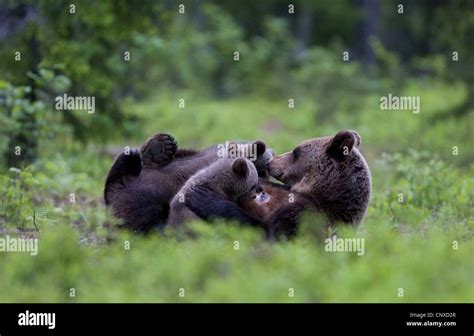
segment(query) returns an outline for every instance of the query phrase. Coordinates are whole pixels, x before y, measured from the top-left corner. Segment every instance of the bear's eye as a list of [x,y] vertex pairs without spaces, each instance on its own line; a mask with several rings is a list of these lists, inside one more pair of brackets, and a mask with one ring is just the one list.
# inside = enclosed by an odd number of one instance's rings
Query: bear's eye
[[298,147],[294,149],[293,152],[292,151],[294,161],[296,161],[298,158],[301,152],[301,149]]

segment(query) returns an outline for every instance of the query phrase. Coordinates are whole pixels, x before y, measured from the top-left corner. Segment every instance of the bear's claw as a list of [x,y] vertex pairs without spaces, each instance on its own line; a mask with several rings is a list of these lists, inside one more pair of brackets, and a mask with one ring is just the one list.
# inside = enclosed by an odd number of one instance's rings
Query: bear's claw
[[144,166],[162,166],[167,164],[171,162],[177,150],[177,143],[171,135],[159,133],[152,137],[144,144],[140,150]]

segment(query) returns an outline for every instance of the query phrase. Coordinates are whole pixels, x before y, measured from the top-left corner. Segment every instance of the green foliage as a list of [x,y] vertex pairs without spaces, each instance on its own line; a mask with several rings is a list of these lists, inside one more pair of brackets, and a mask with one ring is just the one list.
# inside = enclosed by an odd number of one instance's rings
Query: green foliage
[[[83,140],[94,134],[98,137],[110,136],[111,132],[103,132],[107,125],[114,122],[118,124],[122,121],[121,115],[120,102],[134,88],[127,80],[134,69],[132,61],[129,67],[124,60],[124,52],[129,50],[133,61],[133,37],[139,33],[155,33],[156,31],[152,24],[156,11],[152,1],[137,2],[93,1],[82,1],[74,5],[67,1],[43,1],[24,1],[26,10],[30,11],[30,19],[26,21],[26,28],[11,35],[0,47],[0,55],[5,61],[0,66],[6,80],[16,85],[24,85],[28,83],[26,72],[38,73],[40,68],[60,68],[63,74],[71,80],[72,85],[68,91],[71,95],[90,96],[96,97],[96,106],[99,116],[93,120],[89,119],[78,119],[77,115],[71,115],[66,119],[70,125],[74,126],[75,135]],[[21,61],[17,61],[12,55],[12,50],[21,51]],[[83,132],[84,128],[94,131],[89,134]],[[123,30],[125,21],[127,28]],[[75,6],[72,13],[71,5]],[[130,11],[136,15],[130,16]]]
[[[0,122],[2,126],[0,133],[0,152],[2,156],[7,158],[9,164],[14,164],[13,158],[15,154],[15,149],[21,151],[21,144],[12,143],[13,139],[20,134],[27,132],[31,132],[32,136],[39,136],[36,124],[42,111],[44,111],[44,105],[40,100],[32,103],[28,100],[24,96],[31,91],[31,87],[15,87],[8,83],[2,81],[0,84]],[[26,160],[31,161],[35,158],[35,153],[29,152],[25,152]]]
[[360,108],[366,94],[372,89],[369,80],[362,76],[362,72],[358,63],[351,63],[345,64],[341,56],[335,52],[324,48],[314,47],[307,51],[300,66],[295,72],[296,81],[298,89],[295,94],[300,94],[304,97],[313,97],[317,107],[315,118],[319,122],[326,122],[332,119],[335,111],[347,114]]
[[394,175],[389,187],[385,192],[384,201],[381,205],[385,212],[390,212],[393,224],[401,232],[415,230],[433,230],[438,229],[446,233],[452,230],[458,230],[458,239],[472,235],[470,226],[474,213],[474,178],[472,178],[472,170],[474,166],[471,167],[471,176],[463,176],[453,167],[446,164],[427,152],[417,152],[410,150],[407,155],[396,154],[392,155],[384,154],[379,162],[382,167],[391,167]]
[[292,38],[290,29],[286,20],[278,18],[265,17],[263,21],[263,37],[255,37],[251,42],[249,50],[242,57],[242,61],[247,85],[247,91],[268,96],[274,96],[278,97],[285,94],[289,95],[288,88],[294,81],[291,75],[291,71],[295,64],[294,53],[296,45],[296,41]]
[[66,132],[67,127],[62,125],[62,117],[59,112],[53,110],[53,95],[67,89],[70,85],[69,79],[62,75],[56,75],[54,71],[40,68],[38,74],[28,73],[34,84],[34,89],[30,86],[20,86],[16,87],[9,83],[0,80],[0,121],[4,126],[0,131],[0,155],[6,158],[7,165],[18,167],[32,162],[37,159],[38,140],[51,139],[61,132]]
[[[16,168],[11,168],[9,174],[0,176],[2,189],[1,190],[1,206],[2,212],[0,216],[2,226],[7,225],[16,225],[20,228],[24,228],[26,224],[27,220],[31,220],[35,210],[32,206],[33,195],[35,186],[39,185],[38,180],[34,178],[30,168],[28,168],[22,171]],[[34,225],[27,225],[32,229]]]

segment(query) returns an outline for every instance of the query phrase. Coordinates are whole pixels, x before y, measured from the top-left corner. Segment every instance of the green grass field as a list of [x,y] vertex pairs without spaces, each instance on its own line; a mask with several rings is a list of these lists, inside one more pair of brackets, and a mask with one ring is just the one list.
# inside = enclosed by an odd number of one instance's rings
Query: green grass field
[[[380,111],[379,96],[367,96],[361,109],[321,116],[318,101],[309,97],[297,98],[294,109],[288,109],[288,97],[265,98],[249,96],[227,100],[207,100],[183,94],[161,93],[151,100],[126,107],[129,113],[142,121],[132,129],[136,136],[84,147],[65,133],[54,139],[40,139],[41,161],[23,170],[4,170],[0,176],[1,207],[0,212],[0,230],[5,234],[39,237],[39,252],[36,257],[25,253],[0,253],[0,302],[474,302],[474,244],[472,238],[474,226],[474,126],[471,113],[459,118],[437,116],[457,106],[466,93],[460,88],[420,80],[408,82],[405,91],[421,96],[422,112],[416,115],[408,111]],[[188,238],[169,232],[144,237],[110,229],[115,222],[106,212],[101,198],[104,179],[113,159],[109,151],[127,146],[137,146],[154,133],[160,131],[173,134],[182,147],[201,147],[233,139],[264,139],[278,154],[288,151],[304,139],[334,134],[343,128],[356,129],[362,135],[362,150],[372,171],[373,195],[365,221],[357,228],[340,227],[336,234],[341,237],[365,238],[365,253],[361,257],[354,253],[326,252],[324,243],[316,236],[318,218],[306,217],[297,238],[288,242],[269,243],[263,239],[261,232],[228,223],[193,223],[198,238]],[[185,109],[178,109],[179,98],[186,98]],[[453,146],[458,148],[458,155],[453,155]]]

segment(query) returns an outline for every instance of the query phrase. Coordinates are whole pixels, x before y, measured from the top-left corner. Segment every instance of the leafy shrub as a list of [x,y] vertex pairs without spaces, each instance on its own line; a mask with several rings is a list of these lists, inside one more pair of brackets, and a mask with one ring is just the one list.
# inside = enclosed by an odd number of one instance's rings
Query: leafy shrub
[[16,86],[0,80],[0,121],[5,126],[0,129],[0,155],[6,158],[6,165],[18,167],[33,162],[37,157],[39,141],[53,138],[58,132],[65,131],[66,127],[62,125],[62,115],[58,112],[53,110],[53,95],[67,89],[70,84],[69,79],[61,74],[57,75],[54,71],[46,69],[40,69],[38,74],[28,74],[35,83],[35,90],[30,86]]

